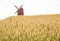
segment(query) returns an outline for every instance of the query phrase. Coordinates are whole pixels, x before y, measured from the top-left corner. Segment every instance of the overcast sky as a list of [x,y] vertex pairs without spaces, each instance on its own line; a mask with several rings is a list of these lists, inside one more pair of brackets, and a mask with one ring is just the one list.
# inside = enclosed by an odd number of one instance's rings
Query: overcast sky
[[15,13],[17,9],[13,6],[15,5],[19,7],[22,3],[23,4],[24,12],[25,17],[27,15],[35,15],[48,14],[53,14],[60,13],[60,0],[0,0],[0,19],[3,19],[10,16],[16,16],[18,14],[15,14]]

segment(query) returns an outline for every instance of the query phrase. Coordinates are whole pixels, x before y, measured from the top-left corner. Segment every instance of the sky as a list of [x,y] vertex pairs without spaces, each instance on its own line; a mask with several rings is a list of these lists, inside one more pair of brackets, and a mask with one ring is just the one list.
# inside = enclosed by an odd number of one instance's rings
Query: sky
[[7,17],[13,16],[17,16],[18,15],[14,13],[18,10],[14,7],[15,4],[18,8],[20,5],[23,5],[24,11],[24,15],[26,16],[39,15],[54,14],[56,14],[60,13],[60,0],[0,0],[0,19],[3,19]]

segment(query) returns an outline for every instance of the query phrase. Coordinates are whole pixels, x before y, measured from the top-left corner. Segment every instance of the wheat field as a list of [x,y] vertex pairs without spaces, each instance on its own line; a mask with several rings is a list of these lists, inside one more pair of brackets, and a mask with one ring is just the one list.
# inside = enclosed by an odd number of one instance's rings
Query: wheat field
[[55,14],[57,15],[44,15],[30,16],[12,16],[7,18],[3,20],[0,20],[0,41],[60,41],[60,14]]

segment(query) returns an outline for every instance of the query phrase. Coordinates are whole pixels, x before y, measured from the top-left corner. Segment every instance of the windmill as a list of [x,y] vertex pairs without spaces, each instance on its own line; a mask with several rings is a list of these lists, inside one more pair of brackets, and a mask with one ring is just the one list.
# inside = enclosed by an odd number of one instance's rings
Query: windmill
[[17,10],[15,13],[16,14],[17,12],[17,15],[24,15],[24,12],[23,5],[20,4],[20,7],[17,6],[13,4],[14,6]]

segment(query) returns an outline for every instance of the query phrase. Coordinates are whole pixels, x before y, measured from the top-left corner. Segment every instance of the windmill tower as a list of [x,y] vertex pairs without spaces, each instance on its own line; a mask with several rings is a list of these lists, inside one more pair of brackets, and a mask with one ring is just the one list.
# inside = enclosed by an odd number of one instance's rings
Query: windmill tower
[[17,1],[17,0],[16,1],[16,3],[14,3],[18,5],[15,5],[14,5],[17,10],[15,13],[16,14],[17,12],[17,15],[24,15],[24,11],[23,7],[22,3],[23,4],[22,0]]

